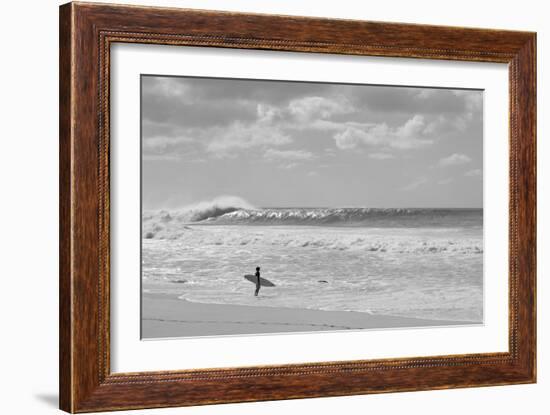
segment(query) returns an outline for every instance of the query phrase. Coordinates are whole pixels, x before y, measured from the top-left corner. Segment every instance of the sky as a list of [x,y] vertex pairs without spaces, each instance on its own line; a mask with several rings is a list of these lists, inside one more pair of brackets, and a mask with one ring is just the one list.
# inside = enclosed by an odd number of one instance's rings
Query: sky
[[177,208],[226,196],[240,197],[255,207],[482,207],[483,191],[483,92],[479,90],[460,90],[410,87],[277,81],[155,76],[141,75],[142,133],[142,200],[144,209]]

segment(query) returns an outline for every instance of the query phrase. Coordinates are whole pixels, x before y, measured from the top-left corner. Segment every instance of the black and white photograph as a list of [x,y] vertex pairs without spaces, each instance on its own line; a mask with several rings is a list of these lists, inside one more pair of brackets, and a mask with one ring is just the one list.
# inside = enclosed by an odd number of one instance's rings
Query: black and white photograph
[[141,335],[143,339],[327,331],[483,325],[483,91],[410,86],[353,84],[177,76],[141,75]]
[[5,387],[0,411],[8,415],[115,412],[154,415],[246,415],[341,414],[466,415],[486,410],[499,415],[545,415],[550,405],[550,300],[550,169],[550,105],[550,28],[546,1],[496,2],[467,1],[451,5],[436,0],[376,2],[341,1],[103,0],[32,0],[3,3],[3,84],[2,209],[2,369]]

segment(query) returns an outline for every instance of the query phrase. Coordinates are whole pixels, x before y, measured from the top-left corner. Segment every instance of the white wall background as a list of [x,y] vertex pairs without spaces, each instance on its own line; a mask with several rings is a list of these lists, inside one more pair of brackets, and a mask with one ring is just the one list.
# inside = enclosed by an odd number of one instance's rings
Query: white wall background
[[[0,172],[2,195],[0,206],[0,380],[2,393],[0,412],[12,414],[44,414],[57,412],[57,364],[58,180],[58,0],[28,0],[2,3],[0,86]],[[361,414],[365,413],[454,414],[493,412],[500,414],[546,414],[550,405],[550,346],[547,327],[550,321],[549,284],[545,277],[550,271],[550,260],[544,255],[550,248],[550,187],[546,184],[550,178],[550,146],[547,139],[550,127],[547,117],[550,90],[544,82],[544,71],[550,62],[550,14],[545,2],[533,0],[513,1],[495,1],[463,0],[459,2],[390,0],[373,2],[311,0],[232,0],[146,1],[132,0],[134,4],[163,5],[209,9],[347,18],[538,31],[538,167],[539,199],[538,208],[539,344],[539,384],[514,386],[271,402],[144,411],[140,413],[175,414],[227,414],[334,413]]]

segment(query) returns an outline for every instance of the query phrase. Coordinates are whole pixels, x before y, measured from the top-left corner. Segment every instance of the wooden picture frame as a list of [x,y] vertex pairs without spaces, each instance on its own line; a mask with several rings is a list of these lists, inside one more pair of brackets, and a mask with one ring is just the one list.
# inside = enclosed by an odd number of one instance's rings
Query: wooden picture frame
[[[536,380],[536,44],[536,34],[525,32],[281,16],[83,3],[70,3],[60,7],[60,397],[60,408],[69,412],[84,412],[329,396],[528,383]],[[393,359],[293,364],[273,366],[135,373],[110,373],[110,293],[109,92],[110,45],[118,42],[248,49],[506,63],[509,67],[509,154],[510,172],[509,207],[509,352]]]

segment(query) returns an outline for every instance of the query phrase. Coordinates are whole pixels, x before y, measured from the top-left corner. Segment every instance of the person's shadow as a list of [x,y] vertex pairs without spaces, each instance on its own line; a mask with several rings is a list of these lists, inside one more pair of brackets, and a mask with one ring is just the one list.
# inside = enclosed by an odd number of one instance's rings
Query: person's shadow
[[34,396],[40,401],[41,401],[51,407],[53,407],[58,408],[59,404],[59,398],[57,394],[51,393],[38,393]]

